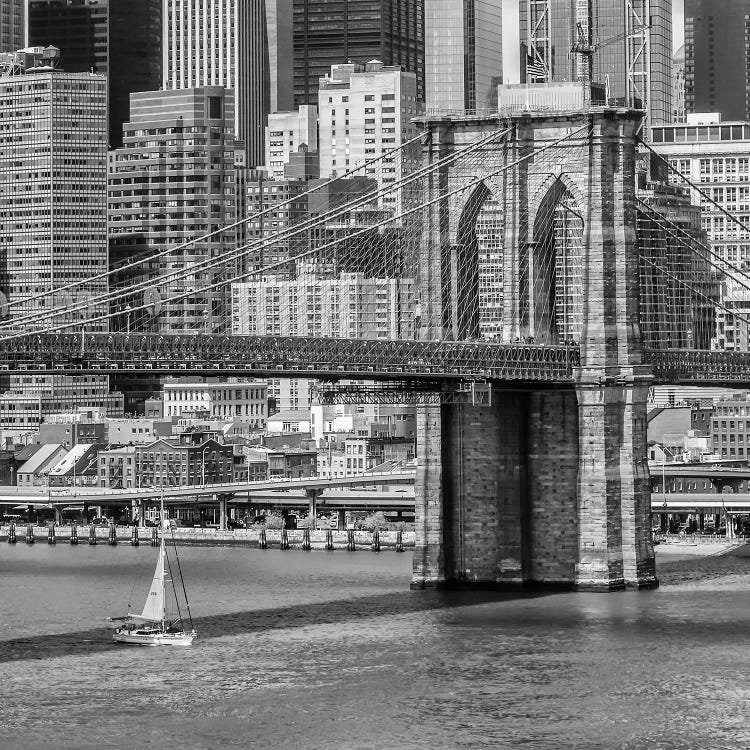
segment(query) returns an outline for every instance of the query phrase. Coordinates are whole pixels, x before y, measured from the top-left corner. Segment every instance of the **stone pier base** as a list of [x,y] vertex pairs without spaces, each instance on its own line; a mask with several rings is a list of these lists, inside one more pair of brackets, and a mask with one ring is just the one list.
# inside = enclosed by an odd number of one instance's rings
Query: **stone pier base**
[[543,587],[600,591],[657,586],[650,532],[650,497],[645,452],[645,387],[635,382],[609,386],[589,385],[584,376],[579,386],[567,390],[494,393],[492,406],[453,405],[421,408],[418,417],[418,469],[416,485],[416,542],[412,587],[465,587],[512,589]]

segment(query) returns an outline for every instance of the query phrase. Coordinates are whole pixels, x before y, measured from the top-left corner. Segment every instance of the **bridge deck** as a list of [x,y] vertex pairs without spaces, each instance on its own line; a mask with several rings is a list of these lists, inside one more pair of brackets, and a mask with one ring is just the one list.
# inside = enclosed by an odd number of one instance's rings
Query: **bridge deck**
[[0,370],[10,373],[35,372],[85,373],[212,374],[325,378],[329,377],[434,381],[449,379],[486,379],[535,382],[571,382],[573,369],[579,362],[578,347],[516,344],[507,345],[483,342],[422,342],[406,340],[339,339],[288,337],[127,334],[92,333],[88,334],[32,334],[0,342]]
[[[34,333],[0,341],[0,371],[8,374],[57,372],[61,374],[239,375],[261,377],[360,378],[418,382],[437,389],[443,381],[484,380],[530,383],[572,383],[574,371],[580,364],[580,347],[514,343],[390,340],[252,336],[125,334],[56,334]],[[750,353],[677,350],[645,350],[645,362],[651,366],[655,384],[673,384],[750,386]]]

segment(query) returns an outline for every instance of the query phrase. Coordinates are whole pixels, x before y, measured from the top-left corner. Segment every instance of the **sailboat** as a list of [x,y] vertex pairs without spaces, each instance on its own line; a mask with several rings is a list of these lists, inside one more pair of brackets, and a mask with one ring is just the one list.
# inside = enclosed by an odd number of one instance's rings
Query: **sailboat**
[[[177,596],[177,590],[172,573],[170,560],[167,554],[165,542],[166,530],[163,500],[161,506],[162,530],[158,557],[153,579],[142,613],[138,615],[129,612],[123,617],[109,618],[111,622],[121,622],[114,631],[113,638],[115,642],[133,645],[156,646],[189,646],[198,634],[194,628],[175,547],[175,561],[177,565],[177,572],[184,597],[184,604],[190,628],[185,628]],[[172,601],[176,612],[172,613],[168,608],[168,598]]]

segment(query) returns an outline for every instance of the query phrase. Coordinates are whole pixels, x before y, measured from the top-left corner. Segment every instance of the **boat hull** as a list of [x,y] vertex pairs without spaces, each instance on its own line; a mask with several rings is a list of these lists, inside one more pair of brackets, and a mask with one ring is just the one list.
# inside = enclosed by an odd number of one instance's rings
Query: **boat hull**
[[157,633],[140,635],[133,633],[115,631],[113,638],[114,642],[130,645],[143,646],[190,646],[197,635],[195,631],[172,633]]

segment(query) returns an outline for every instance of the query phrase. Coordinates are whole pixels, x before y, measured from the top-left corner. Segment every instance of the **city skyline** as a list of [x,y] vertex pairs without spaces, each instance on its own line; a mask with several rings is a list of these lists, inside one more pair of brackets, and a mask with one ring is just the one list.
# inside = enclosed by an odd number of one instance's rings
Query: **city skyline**
[[[0,81],[0,668],[5,684],[0,734],[8,748],[190,747],[431,748],[739,748],[750,746],[745,684],[750,576],[750,0],[688,0],[688,19],[672,0],[31,0],[32,46],[18,38],[23,0],[0,0]],[[673,59],[686,23],[685,61]]]

